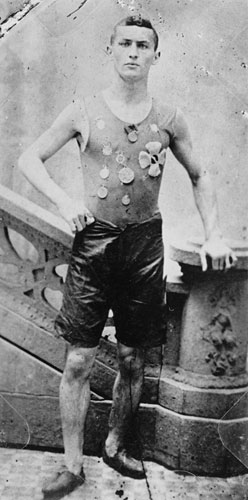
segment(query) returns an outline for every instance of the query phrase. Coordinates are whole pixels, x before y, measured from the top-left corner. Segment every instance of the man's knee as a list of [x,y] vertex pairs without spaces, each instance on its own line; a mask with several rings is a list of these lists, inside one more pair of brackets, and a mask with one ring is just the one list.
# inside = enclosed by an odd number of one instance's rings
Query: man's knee
[[88,379],[90,375],[94,361],[96,353],[97,348],[90,348],[70,347],[67,354],[66,365],[65,364],[64,375],[65,379],[69,382],[72,381],[79,380],[83,381]]
[[134,377],[136,376],[139,377],[143,375],[144,363],[144,351],[140,349],[136,348],[119,348],[118,358],[119,360],[119,366],[121,374],[125,376],[126,375]]

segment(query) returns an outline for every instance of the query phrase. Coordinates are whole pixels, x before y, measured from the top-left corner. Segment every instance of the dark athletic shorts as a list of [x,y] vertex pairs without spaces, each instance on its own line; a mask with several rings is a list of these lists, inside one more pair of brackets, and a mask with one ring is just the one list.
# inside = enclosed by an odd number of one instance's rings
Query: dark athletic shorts
[[122,229],[111,223],[101,220],[97,220],[75,236],[70,263],[66,280],[62,307],[55,321],[55,327],[57,334],[72,344],[84,347],[94,347],[98,345],[110,308],[113,312],[117,340],[126,346],[147,348],[161,345],[165,340],[165,303],[164,299],[165,287],[163,280],[163,263],[164,251],[162,237],[162,220],[159,212],[151,218],[140,223],[131,223]]

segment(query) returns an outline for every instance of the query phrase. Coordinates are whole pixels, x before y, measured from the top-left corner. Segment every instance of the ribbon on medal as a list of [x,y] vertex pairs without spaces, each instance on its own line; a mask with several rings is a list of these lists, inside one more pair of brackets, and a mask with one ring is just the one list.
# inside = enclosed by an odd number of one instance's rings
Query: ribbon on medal
[[139,131],[136,125],[132,124],[134,125],[129,125],[124,127],[124,129],[127,135],[129,142],[134,143],[138,140],[138,135]]

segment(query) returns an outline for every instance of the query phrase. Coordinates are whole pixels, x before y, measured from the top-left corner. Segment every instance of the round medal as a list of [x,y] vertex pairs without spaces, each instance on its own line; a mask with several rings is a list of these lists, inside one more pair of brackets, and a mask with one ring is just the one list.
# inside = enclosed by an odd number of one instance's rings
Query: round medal
[[103,199],[107,197],[108,193],[108,191],[106,187],[102,186],[101,185],[97,192],[98,197],[101,199]]
[[133,171],[133,170],[128,167],[124,167],[119,171],[118,175],[120,180],[123,184],[130,184],[134,179],[135,175]]
[[127,194],[123,196],[121,202],[122,200],[122,204],[125,206],[129,205],[131,200],[130,199],[129,195]]
[[102,169],[100,171],[100,176],[102,179],[106,179],[108,178],[110,173],[108,168],[105,164]]
[[128,139],[131,143],[135,143],[137,141],[138,137],[138,135],[136,131],[134,130],[128,133]]

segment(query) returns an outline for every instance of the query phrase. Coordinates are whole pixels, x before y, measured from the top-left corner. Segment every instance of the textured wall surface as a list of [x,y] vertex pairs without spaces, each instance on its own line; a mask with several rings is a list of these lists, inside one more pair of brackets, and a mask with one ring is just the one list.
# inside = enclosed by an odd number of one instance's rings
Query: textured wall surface
[[[178,0],[156,1],[144,0],[142,4],[144,12],[151,17],[160,34],[160,48],[162,53],[160,63],[151,70],[150,89],[167,102],[180,106],[187,116],[198,157],[210,169],[218,193],[220,220],[225,236],[237,239],[247,239],[247,202],[248,178],[246,165],[247,155],[247,134],[248,116],[247,89],[248,53],[247,19],[248,9],[246,0]],[[132,0],[89,0],[85,2],[73,0],[43,0],[1,43],[0,65],[3,70],[0,75],[1,134],[0,139],[1,174],[0,181],[47,207],[53,208],[27,184],[16,170],[16,162],[20,152],[34,140],[53,120],[60,111],[77,95],[84,95],[100,89],[110,81],[111,64],[105,50],[113,23],[132,11],[133,6],[139,7],[139,3]],[[180,225],[187,235],[201,232],[201,223],[194,207],[191,185],[184,170],[169,153],[161,194],[161,204],[167,230]],[[71,193],[80,196],[81,174],[76,145],[71,143],[48,162],[49,172]]]

